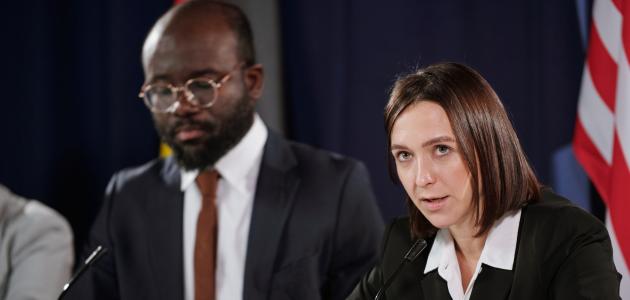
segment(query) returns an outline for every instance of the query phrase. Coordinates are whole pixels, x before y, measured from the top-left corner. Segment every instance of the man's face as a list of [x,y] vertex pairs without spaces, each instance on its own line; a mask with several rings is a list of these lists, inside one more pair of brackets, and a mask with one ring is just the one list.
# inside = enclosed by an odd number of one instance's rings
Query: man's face
[[215,21],[191,26],[185,22],[181,22],[156,35],[148,37],[143,53],[143,59],[145,75],[145,83],[153,84],[163,82],[179,86],[183,85],[188,79],[201,77],[212,79],[217,82],[229,72],[231,77],[219,88],[217,98],[210,108],[199,108],[186,101],[183,92],[179,94],[179,106],[173,113],[153,113],[155,126],[163,141],[171,147],[181,166],[187,169],[203,168],[212,165],[238,142],[252,125],[255,100],[259,97],[262,83],[262,70],[259,65],[247,68],[243,66],[237,51],[237,40],[235,35],[224,23]]

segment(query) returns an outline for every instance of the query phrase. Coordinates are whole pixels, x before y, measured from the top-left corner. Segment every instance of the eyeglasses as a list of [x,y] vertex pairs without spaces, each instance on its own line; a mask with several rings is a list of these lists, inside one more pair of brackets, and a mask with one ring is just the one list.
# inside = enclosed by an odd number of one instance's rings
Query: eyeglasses
[[217,81],[203,77],[190,79],[182,86],[177,86],[169,83],[161,82],[143,85],[138,96],[143,99],[146,105],[152,112],[163,113],[172,113],[176,111],[180,104],[179,97],[179,92],[183,92],[185,100],[190,104],[196,107],[203,108],[207,108],[213,105],[218,97],[219,90],[231,77],[232,72],[240,68],[243,64],[240,64]]

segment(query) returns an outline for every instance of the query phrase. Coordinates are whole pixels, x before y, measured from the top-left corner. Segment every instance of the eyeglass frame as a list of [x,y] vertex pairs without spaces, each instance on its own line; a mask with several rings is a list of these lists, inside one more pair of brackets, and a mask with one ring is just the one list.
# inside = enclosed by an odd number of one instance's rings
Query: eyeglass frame
[[[150,104],[150,100],[146,96],[146,92],[156,84],[148,83],[143,85],[139,94],[138,97],[142,99],[146,106],[154,113],[174,113],[180,105],[179,93],[184,91],[184,99],[191,105],[196,108],[209,108],[215,103],[218,97],[220,88],[228,81],[232,78],[232,73],[237,70],[243,67],[245,63],[239,63],[238,65],[224,75],[217,82],[213,79],[207,79],[203,77],[197,77],[188,79],[183,85],[175,85],[171,83],[166,83],[166,87],[175,95],[175,101],[170,106],[163,110],[158,110]],[[203,106],[196,102],[191,101],[196,97],[188,88],[188,85],[195,81],[200,80],[206,82],[211,85],[214,91],[213,99]]]

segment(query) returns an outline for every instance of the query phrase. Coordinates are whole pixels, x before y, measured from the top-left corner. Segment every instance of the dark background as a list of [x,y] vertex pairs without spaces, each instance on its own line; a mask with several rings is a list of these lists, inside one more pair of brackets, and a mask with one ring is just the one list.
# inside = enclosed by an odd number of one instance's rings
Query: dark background
[[[279,2],[284,72],[287,137],[358,158],[368,165],[385,219],[405,212],[401,190],[391,182],[386,167],[385,137],[382,114],[389,88],[398,75],[438,61],[465,62],[480,71],[497,91],[512,118],[526,152],[543,182],[551,185],[551,155],[571,141],[584,56],[577,5],[586,1],[519,0],[515,1],[465,1],[288,0]],[[114,171],[142,163],[156,157],[159,142],[147,110],[136,96],[143,79],[140,62],[140,51],[143,40],[153,22],[172,5],[172,1],[156,0],[47,1],[37,0],[23,3],[16,1],[5,3],[1,20],[3,44],[1,53],[4,60],[0,126],[0,181],[18,194],[37,199],[55,208],[68,218],[75,231],[77,245],[82,243],[100,203],[106,183]]]

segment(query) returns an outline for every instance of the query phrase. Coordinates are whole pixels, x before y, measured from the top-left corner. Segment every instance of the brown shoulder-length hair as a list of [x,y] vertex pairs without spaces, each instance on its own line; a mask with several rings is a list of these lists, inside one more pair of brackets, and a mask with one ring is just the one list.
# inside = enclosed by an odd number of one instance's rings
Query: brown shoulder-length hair
[[[479,228],[477,236],[487,233],[494,223],[504,215],[520,208],[529,202],[537,201],[540,196],[540,185],[525,156],[513,127],[499,98],[484,78],[474,70],[464,65],[456,63],[438,63],[401,77],[393,85],[389,101],[384,113],[388,144],[388,160],[390,173],[394,181],[399,182],[391,153],[391,139],[392,129],[399,115],[408,107],[421,101],[431,101],[437,103],[445,110],[453,130],[462,158],[471,174],[472,200],[476,224]],[[412,235],[416,237],[427,237],[433,235],[437,230],[421,213],[407,195]]]

